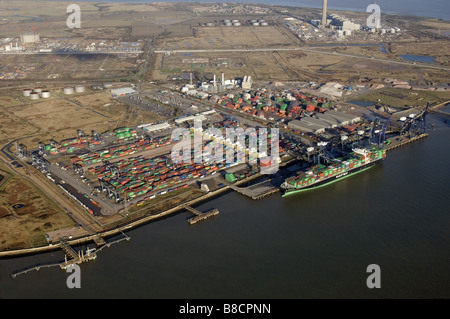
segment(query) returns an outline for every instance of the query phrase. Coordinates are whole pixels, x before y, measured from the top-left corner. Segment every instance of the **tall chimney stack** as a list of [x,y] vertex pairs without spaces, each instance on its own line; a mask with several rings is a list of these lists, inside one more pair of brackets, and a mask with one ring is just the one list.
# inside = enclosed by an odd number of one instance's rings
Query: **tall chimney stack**
[[327,0],[323,0],[323,6],[322,19],[322,23],[321,27],[324,28],[325,28],[327,20]]

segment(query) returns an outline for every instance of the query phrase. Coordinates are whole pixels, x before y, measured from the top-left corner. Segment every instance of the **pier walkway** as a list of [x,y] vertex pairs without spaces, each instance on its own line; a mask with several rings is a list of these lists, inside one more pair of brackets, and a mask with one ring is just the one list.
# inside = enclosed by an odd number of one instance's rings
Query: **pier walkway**
[[281,190],[277,187],[273,185],[271,180],[267,180],[267,181],[262,182],[243,188],[245,187],[239,187],[233,184],[229,185],[231,189],[254,200],[256,200],[275,193]]
[[181,207],[188,211],[195,215],[195,216],[187,220],[190,224],[194,224],[200,221],[204,220],[208,218],[216,215],[219,214],[219,210],[217,209],[213,209],[207,212],[203,213],[192,207],[188,205],[184,205]]
[[105,247],[109,247],[113,244],[121,242],[125,240],[129,241],[131,238],[125,234],[122,230],[118,229],[123,236],[123,237],[107,242],[104,238],[99,235],[93,238],[95,242],[99,248],[95,249],[91,249],[87,248],[85,252],[83,249],[77,251],[65,241],[62,239],[58,245],[65,253],[65,261],[46,263],[42,264],[38,264],[13,272],[11,276],[14,278],[19,275],[27,273],[31,271],[38,271],[42,268],[49,268],[58,266],[62,269],[67,269],[70,265],[83,263],[97,258],[97,253]]
[[410,138],[405,137],[403,140],[398,141],[394,140],[391,144],[385,147],[386,151],[390,151],[391,150],[402,146],[413,142],[426,137],[429,135],[426,133]]

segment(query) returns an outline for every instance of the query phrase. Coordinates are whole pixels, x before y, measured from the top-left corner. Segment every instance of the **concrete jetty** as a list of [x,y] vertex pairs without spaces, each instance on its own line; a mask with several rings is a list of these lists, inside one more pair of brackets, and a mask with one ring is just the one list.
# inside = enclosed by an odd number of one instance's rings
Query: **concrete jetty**
[[188,211],[194,214],[195,216],[187,220],[190,224],[194,224],[200,221],[204,220],[208,218],[219,214],[219,210],[217,209],[213,209],[207,212],[203,213],[192,207],[188,205],[183,205],[183,208]]
[[413,142],[426,137],[429,135],[426,133],[411,137],[413,138],[404,138],[404,140],[396,141],[395,140],[389,145],[385,147],[387,152],[391,150],[402,146]]

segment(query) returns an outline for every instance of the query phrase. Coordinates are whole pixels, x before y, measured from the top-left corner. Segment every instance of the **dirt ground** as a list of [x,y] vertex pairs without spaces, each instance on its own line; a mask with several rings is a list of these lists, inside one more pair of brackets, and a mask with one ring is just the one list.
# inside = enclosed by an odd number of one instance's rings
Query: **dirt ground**
[[[112,98],[110,93],[106,91],[97,92],[87,89],[85,93],[76,93],[72,95],[64,95],[61,88],[49,88],[53,98],[33,101],[20,97],[23,102],[14,104],[8,107],[1,107],[3,105],[0,101],[0,140],[5,139],[21,138],[20,142],[24,144],[29,148],[35,148],[38,141],[46,143],[51,139],[58,141],[75,137],[78,129],[84,130],[89,135],[93,129],[100,133],[117,127],[121,125],[136,125],[151,122],[161,118],[152,112],[127,106]],[[13,95],[20,96],[21,91],[17,90]]]
[[74,222],[64,213],[48,198],[38,189],[22,178],[15,176],[8,181],[0,190],[0,222],[2,226],[0,229],[0,250],[27,248],[41,245],[46,242],[45,234],[50,231],[73,226]]

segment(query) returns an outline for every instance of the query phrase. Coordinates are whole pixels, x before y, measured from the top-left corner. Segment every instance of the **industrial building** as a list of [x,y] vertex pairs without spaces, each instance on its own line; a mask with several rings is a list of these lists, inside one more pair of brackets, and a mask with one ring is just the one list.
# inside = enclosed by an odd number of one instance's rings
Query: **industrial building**
[[299,120],[295,120],[291,121],[288,123],[288,127],[294,130],[299,131],[306,133],[308,133],[319,134],[325,132],[325,129],[331,127],[327,122],[312,118],[304,117],[306,118],[302,118]]
[[353,22],[346,18],[340,16],[336,14],[332,14],[331,17],[332,19],[331,24],[334,26],[338,27],[340,30],[345,31],[356,31],[361,29],[361,25]]
[[241,84],[242,89],[249,90],[247,89],[251,89],[252,85],[252,80],[251,76],[244,76],[244,77]]
[[[124,87],[126,88],[111,89],[111,92],[113,96],[121,96],[128,95],[136,93],[136,91],[129,87]],[[106,87],[105,85],[104,87]]]
[[333,117],[340,121],[341,121],[341,125],[347,125],[359,122],[360,120],[361,122],[361,117],[359,116],[349,114],[338,111],[332,110],[328,110],[330,111],[325,112],[325,114]]
[[[198,86],[198,90],[195,90],[196,86],[192,84],[192,77],[190,83],[181,88],[182,92],[188,95],[194,96],[198,96],[200,98],[206,98],[210,95],[199,92],[200,91],[213,93],[216,93],[235,88],[238,84],[238,80],[236,79],[229,80],[225,80],[225,76],[222,72],[221,81],[218,80],[215,74],[213,76],[213,80],[209,82],[203,82]],[[252,81],[250,76],[244,78],[245,83],[243,82],[244,87],[251,88]]]
[[342,126],[342,121],[330,115],[323,113],[317,113],[312,116],[313,118],[326,122],[330,125],[331,128],[334,128]]
[[22,33],[21,34],[21,42],[24,43],[35,43],[40,41],[40,37],[39,34],[32,32],[24,32]]
[[323,133],[328,128],[334,128],[351,124],[360,121],[361,117],[344,113],[339,111],[330,110],[324,113],[319,113],[315,114],[311,117],[305,117],[298,120],[293,120],[288,123],[288,127],[294,130],[300,131],[305,133],[309,133],[318,134]]
[[200,114],[197,114],[194,116],[195,115],[187,116],[175,119],[175,122],[178,124],[180,124],[187,121],[192,121],[197,119],[198,120],[202,120],[202,121],[207,119],[204,115]]
[[145,124],[137,126],[139,128],[143,129],[148,132],[153,132],[162,130],[170,128],[172,126],[167,122],[162,122],[164,123],[154,124]]

